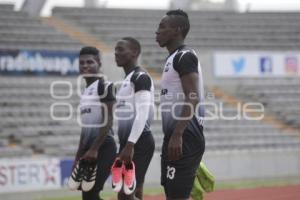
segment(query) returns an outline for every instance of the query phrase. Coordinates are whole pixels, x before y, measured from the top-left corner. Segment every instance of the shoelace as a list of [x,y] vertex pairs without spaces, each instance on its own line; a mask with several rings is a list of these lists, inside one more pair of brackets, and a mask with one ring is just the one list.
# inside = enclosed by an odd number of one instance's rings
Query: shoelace
[[91,181],[95,179],[95,176],[94,179],[90,179],[93,177],[94,170],[96,166],[97,165],[91,165],[91,164],[87,166],[83,172],[83,178],[87,181]]
[[113,173],[113,180],[116,182],[120,181],[121,177],[122,174],[120,173]]
[[125,169],[126,173],[124,173],[125,178],[124,179],[124,183],[125,181],[126,185],[128,185],[132,184],[133,178],[133,174],[131,165],[129,168],[128,166],[128,170],[125,166]]
[[[83,176],[84,169],[84,165],[81,161],[78,166],[77,173],[75,173],[74,181],[75,180],[76,181],[80,181]],[[75,167],[77,167],[76,165]]]
[[115,173],[112,173],[113,177],[113,180],[118,182],[121,178],[122,174],[121,171],[120,173],[116,173],[120,171],[123,170],[119,168],[122,168],[122,162],[119,162],[117,161],[114,167],[116,168],[112,168],[114,169],[112,170],[117,172]]

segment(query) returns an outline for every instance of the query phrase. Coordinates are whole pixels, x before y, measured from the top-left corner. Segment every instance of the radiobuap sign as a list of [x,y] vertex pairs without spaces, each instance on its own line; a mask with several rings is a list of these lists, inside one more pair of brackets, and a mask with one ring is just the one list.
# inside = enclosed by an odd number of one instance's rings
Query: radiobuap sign
[[78,64],[78,52],[72,51],[63,51],[33,50],[0,50],[0,70],[1,74],[29,74],[46,75],[50,74],[61,75],[74,75],[79,73]]

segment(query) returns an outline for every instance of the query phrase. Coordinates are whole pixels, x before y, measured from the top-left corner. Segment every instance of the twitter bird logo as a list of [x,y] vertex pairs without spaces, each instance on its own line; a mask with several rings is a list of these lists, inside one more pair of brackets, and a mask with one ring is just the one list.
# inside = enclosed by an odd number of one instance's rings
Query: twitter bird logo
[[238,60],[232,60],[232,66],[234,67],[234,71],[235,73],[239,73],[244,69],[245,65],[245,58],[241,57],[243,58],[236,59]]

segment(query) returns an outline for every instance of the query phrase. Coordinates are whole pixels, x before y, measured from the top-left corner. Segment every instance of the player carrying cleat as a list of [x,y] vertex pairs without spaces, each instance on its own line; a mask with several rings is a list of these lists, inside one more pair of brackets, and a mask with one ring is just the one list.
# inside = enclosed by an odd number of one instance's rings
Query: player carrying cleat
[[[119,159],[123,161],[125,168],[123,171],[124,179],[124,185],[123,190],[119,191],[118,200],[138,198],[142,200],[143,194],[143,187],[145,175],[153,155],[155,146],[153,137],[150,129],[150,125],[154,115],[154,89],[153,82],[149,74],[145,70],[138,66],[137,61],[141,51],[141,47],[138,41],[131,37],[125,37],[118,41],[115,47],[115,59],[118,66],[123,68],[126,75],[117,93],[117,104],[116,115],[118,123],[118,133],[120,144]],[[136,179],[136,189],[134,189]]]

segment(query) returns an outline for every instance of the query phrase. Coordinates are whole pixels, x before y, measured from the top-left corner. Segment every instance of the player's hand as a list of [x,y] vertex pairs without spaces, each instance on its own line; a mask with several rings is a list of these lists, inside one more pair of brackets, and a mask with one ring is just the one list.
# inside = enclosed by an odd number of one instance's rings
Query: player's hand
[[128,142],[125,146],[121,152],[119,156],[120,160],[122,160],[125,164],[130,163],[131,163],[132,159],[133,159],[134,151],[134,144],[130,142]]
[[96,161],[98,156],[98,152],[97,150],[89,149],[81,158],[81,160],[86,160],[84,161],[92,162]]
[[170,161],[174,161],[180,159],[180,158],[182,154],[182,134],[175,132],[173,132],[172,136],[170,138],[168,146],[168,158]]

